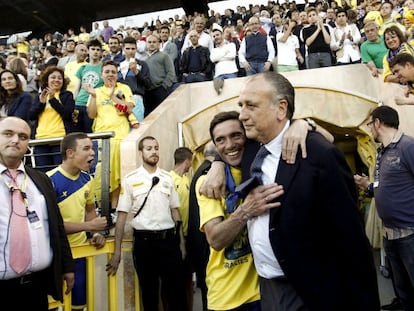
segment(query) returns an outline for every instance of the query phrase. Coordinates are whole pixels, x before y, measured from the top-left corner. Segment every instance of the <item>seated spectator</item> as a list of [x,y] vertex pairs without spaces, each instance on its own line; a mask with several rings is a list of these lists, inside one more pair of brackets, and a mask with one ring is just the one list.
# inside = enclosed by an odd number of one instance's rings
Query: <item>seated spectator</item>
[[0,75],[1,86],[0,87],[0,117],[15,116],[20,118],[28,122],[28,112],[31,107],[32,103],[32,96],[28,93],[23,91],[21,80],[19,78],[16,73],[6,69],[1,72]]

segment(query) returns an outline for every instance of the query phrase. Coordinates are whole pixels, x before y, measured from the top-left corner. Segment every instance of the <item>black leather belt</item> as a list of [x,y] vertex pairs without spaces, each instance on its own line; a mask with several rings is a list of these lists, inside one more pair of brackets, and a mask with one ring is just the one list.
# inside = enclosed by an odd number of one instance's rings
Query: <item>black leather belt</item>
[[34,272],[30,274],[24,275],[16,278],[4,280],[0,280],[1,285],[14,286],[23,286],[28,285],[34,283],[38,283],[42,282],[42,278],[44,282],[44,271],[40,271],[38,272]]
[[134,228],[134,235],[136,238],[148,240],[165,240],[165,239],[173,237],[175,234],[175,228],[170,228],[172,229],[159,230],[155,231],[151,230],[135,230]]

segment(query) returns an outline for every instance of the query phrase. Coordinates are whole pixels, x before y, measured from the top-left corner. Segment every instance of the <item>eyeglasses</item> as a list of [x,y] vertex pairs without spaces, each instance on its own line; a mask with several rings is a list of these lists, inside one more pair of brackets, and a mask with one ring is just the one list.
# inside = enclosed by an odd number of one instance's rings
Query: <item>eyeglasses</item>
[[366,124],[367,127],[370,127],[375,121],[375,119],[371,121]]

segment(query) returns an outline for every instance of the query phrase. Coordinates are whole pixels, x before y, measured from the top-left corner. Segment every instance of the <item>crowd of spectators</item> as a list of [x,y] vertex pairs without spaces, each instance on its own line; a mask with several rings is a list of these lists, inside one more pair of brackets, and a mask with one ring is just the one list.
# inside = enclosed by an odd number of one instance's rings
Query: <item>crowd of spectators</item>
[[[91,98],[91,90],[103,86],[102,65],[111,60],[118,66],[117,82],[128,86],[133,96],[129,103],[124,94],[110,94],[109,98],[116,98],[114,112],[129,119],[130,128],[137,128],[142,120],[182,83],[191,83],[212,80],[218,94],[223,89],[224,79],[235,78],[271,70],[281,72],[360,63],[366,63],[374,77],[382,74],[385,82],[401,83],[397,76],[393,75],[389,65],[398,53],[414,54],[414,50],[410,43],[413,36],[414,0],[387,0],[383,2],[379,0],[321,0],[311,3],[307,0],[302,4],[297,4],[293,1],[283,3],[268,1],[267,5],[240,5],[234,10],[230,8],[221,13],[211,11],[206,14],[198,13],[172,17],[167,20],[156,20],[138,27],[119,27],[115,29],[106,21],[94,23],[89,33],[83,25],[77,30],[70,28],[66,33],[48,32],[41,38],[17,36],[17,40],[8,46],[0,46],[0,71],[8,70],[1,78],[0,95],[0,117],[17,113],[32,124],[33,138],[40,137],[38,127],[43,115],[50,116],[44,120],[48,125],[54,124],[67,133],[74,130],[88,133],[94,130],[87,108]],[[52,87],[47,80],[49,72],[64,72],[64,81]],[[68,93],[67,97],[62,102],[62,95]],[[46,131],[50,136],[54,131]],[[68,97],[70,105],[66,106]]]
[[[116,30],[106,21],[93,23],[92,31],[88,33],[85,26],[80,26],[78,31],[70,27],[65,34],[48,32],[41,38],[25,38],[20,36],[12,45],[0,47],[0,56],[8,61],[6,67],[17,73],[25,91],[38,93],[38,77],[45,65],[56,64],[62,67],[76,60],[75,46],[95,38],[102,43],[102,60],[112,59],[119,64],[123,59],[122,44],[125,37],[133,37],[137,43],[136,59],[145,61],[147,54],[146,38],[153,33],[160,39],[159,50],[169,55],[174,65],[176,82],[203,81],[216,78],[221,74],[235,74],[241,76],[267,70],[286,71],[335,65],[342,65],[362,62],[376,65],[370,67],[373,73],[384,66],[377,60],[385,56],[385,50],[389,47],[382,37],[386,27],[395,26],[403,33],[402,43],[412,38],[412,24],[414,20],[414,1],[388,0],[382,3],[378,0],[335,0],[331,1],[323,0],[310,3],[306,0],[303,4],[297,4],[293,1],[281,3],[269,0],[267,5],[257,5],[239,6],[234,10],[230,8],[225,10],[223,14],[211,10],[207,15],[196,12],[192,15],[175,16],[165,20],[158,20],[144,23],[141,27],[129,27],[119,26]],[[207,56],[201,52],[204,63],[202,69],[193,63],[188,64],[189,57],[182,59],[185,49],[199,45],[209,49]],[[364,33],[364,25],[369,22],[375,22],[378,26],[378,41],[384,41],[385,45],[381,44],[381,49],[372,46],[363,48],[364,42],[369,40]],[[226,55],[218,54],[212,50],[224,44],[234,43],[235,51],[229,47],[225,50]],[[198,34],[198,41],[192,44],[188,33],[194,29]],[[216,30],[222,34],[221,38],[213,39]],[[262,35],[249,40],[250,35],[258,33]],[[191,73],[201,73],[203,77],[197,76],[191,77]],[[219,68],[219,75],[214,71],[214,64]],[[237,72],[234,72],[233,60],[237,67]],[[262,41],[263,37],[271,41],[272,47],[267,40]],[[20,64],[14,65],[16,57]],[[228,66],[223,66],[222,61],[226,61]],[[188,65],[194,71],[188,72]],[[259,50],[258,46],[265,48]]]
[[[405,53],[414,55],[414,47],[410,44],[413,38],[414,0],[321,0],[311,3],[306,0],[302,5],[288,0],[283,3],[268,1],[267,5],[241,5],[234,9],[229,8],[222,13],[211,11],[207,14],[197,13],[172,17],[167,20],[156,20],[138,27],[119,27],[115,29],[106,21],[94,23],[89,33],[83,25],[78,30],[68,29],[66,33],[50,32],[39,38],[18,36],[16,42],[7,46],[0,46],[0,116],[17,116],[29,122],[32,127],[32,138],[48,138],[64,136],[70,132],[115,131],[116,135],[111,142],[111,205],[117,207],[120,187],[120,142],[132,128],[137,128],[142,120],[182,83],[192,83],[213,80],[217,93],[222,91],[224,80],[251,75],[270,70],[283,72],[362,63],[366,64],[374,77],[382,75],[385,82],[402,83],[398,75],[393,74],[389,66],[398,54]],[[43,145],[33,152],[40,155],[35,164],[42,166],[56,165],[61,162],[57,145]],[[56,157],[43,156],[47,152],[54,152]]]

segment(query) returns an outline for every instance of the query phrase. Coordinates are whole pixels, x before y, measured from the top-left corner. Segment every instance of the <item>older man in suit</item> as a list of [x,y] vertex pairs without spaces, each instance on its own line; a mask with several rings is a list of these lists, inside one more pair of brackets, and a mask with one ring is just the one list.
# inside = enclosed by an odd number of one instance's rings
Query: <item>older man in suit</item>
[[[281,206],[250,219],[248,225],[250,242],[259,276],[263,310],[289,311],[294,310],[376,310],[380,309],[375,267],[369,243],[365,235],[363,224],[357,209],[356,200],[356,193],[353,177],[342,153],[317,133],[309,133],[306,143],[307,158],[296,157],[295,164],[289,165],[281,158],[282,138],[289,125],[294,112],[294,89],[286,78],[278,74],[269,72],[256,75],[247,82],[241,91],[239,100],[240,118],[245,128],[247,137],[263,144],[251,166],[251,175],[256,176],[259,183],[268,184],[275,182],[283,186],[285,193],[279,198]],[[256,147],[246,145],[245,155],[253,154]],[[250,162],[244,160],[242,167],[249,166]],[[246,211],[251,215],[257,215],[257,211]]]

